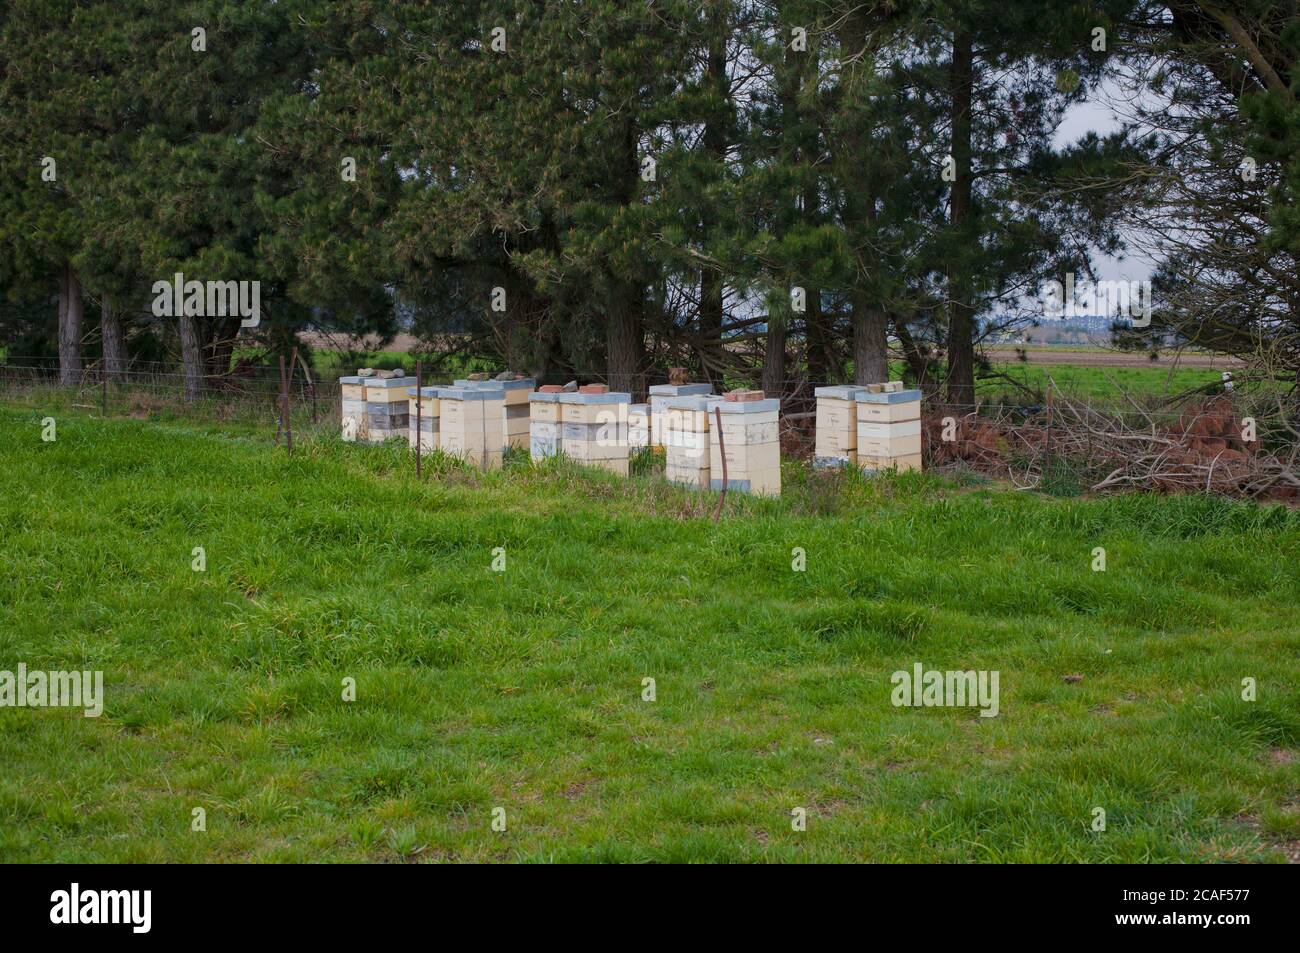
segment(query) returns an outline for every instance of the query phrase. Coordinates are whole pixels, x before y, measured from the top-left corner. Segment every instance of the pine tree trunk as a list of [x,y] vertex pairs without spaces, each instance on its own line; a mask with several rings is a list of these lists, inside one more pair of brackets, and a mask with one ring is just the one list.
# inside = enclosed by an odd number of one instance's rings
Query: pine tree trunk
[[787,330],[784,324],[775,324],[769,320],[765,343],[765,358],[761,380],[762,389],[767,397],[783,397],[786,389],[786,346]]
[[607,318],[607,353],[608,385],[611,391],[628,392],[637,400],[643,391],[639,379],[644,346],[639,288],[628,285],[623,302]]
[[81,284],[70,263],[65,263],[60,273],[58,339],[59,367],[59,384],[65,386],[75,386],[81,383],[82,368],[83,301]]
[[179,330],[181,345],[183,368],[183,391],[185,400],[190,401],[197,399],[203,393],[205,366],[201,330],[199,324],[199,318],[182,314],[179,318]]
[[854,383],[860,385],[885,382],[889,380],[887,340],[888,316],[884,310],[870,305],[863,294],[859,293],[855,295],[853,317]]
[[948,287],[949,310],[947,395],[949,403],[959,407],[971,406],[974,402],[974,323],[973,284],[969,269],[970,242],[974,240],[969,234],[972,203],[971,133],[973,76],[973,43],[970,33],[958,32],[954,38],[951,68],[952,98],[952,154],[955,174],[950,203],[950,223],[961,248],[950,269]]
[[[719,104],[718,110],[706,122],[702,138],[703,149],[708,159],[720,169],[725,165],[730,125],[730,91],[727,73],[727,43],[729,32],[727,28],[725,3],[714,0],[709,9],[709,41],[707,53],[706,82]],[[724,317],[723,302],[723,284],[721,276],[711,268],[703,268],[700,275],[699,330],[698,351],[705,381],[716,384],[721,375],[721,368],[713,367],[721,353],[721,340]],[[715,226],[707,207],[701,226],[701,240],[707,243]]]
[[122,377],[126,367],[124,336],[120,314],[115,311],[109,296],[104,295],[101,304],[101,318],[100,322],[104,375],[112,380]]

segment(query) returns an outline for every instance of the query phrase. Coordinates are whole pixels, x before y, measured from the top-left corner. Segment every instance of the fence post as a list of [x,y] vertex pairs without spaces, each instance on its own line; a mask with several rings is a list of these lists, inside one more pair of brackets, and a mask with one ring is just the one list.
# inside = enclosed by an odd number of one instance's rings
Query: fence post
[[[281,419],[286,438],[287,451],[292,455],[293,443],[290,416],[288,378],[285,362],[284,355],[280,354],[279,363],[281,382]],[[296,357],[296,347],[294,353]]]
[[713,520],[715,524],[720,520],[728,490],[728,471],[725,453],[725,445],[722,424],[721,412],[719,407],[715,407],[715,414],[722,473],[722,483],[721,492]]
[[417,360],[415,366],[416,390],[416,424],[415,433],[416,437],[415,446],[416,470],[417,480],[422,479],[422,444],[423,440],[422,423],[422,362]]

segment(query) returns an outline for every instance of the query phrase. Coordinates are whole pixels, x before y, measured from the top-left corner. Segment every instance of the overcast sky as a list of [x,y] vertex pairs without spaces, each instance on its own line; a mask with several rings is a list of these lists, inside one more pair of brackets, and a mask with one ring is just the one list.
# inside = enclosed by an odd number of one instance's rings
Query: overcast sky
[[[1120,127],[1120,121],[1114,112],[1106,103],[1102,95],[1070,108],[1056,132],[1055,144],[1057,148],[1073,143],[1091,131],[1104,135],[1117,131]],[[1154,268],[1154,263],[1139,253],[1133,253],[1123,259],[1097,254],[1095,258],[1097,277],[1102,280],[1140,280],[1149,278]]]

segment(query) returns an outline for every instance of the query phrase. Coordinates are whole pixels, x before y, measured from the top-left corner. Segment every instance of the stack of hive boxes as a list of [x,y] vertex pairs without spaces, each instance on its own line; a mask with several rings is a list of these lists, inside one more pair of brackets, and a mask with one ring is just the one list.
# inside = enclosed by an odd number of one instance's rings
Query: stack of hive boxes
[[366,441],[366,421],[367,417],[364,378],[357,376],[339,377],[341,402],[341,435],[344,442]]
[[409,402],[409,419],[408,442],[413,450],[418,446],[422,453],[439,449],[439,424],[440,404],[437,387],[426,387],[419,390],[418,396],[415,388],[411,388],[407,391]]
[[721,429],[716,416],[709,420],[710,466],[710,487],[716,490],[723,489],[723,461],[725,456],[727,489],[762,495],[777,496],[781,493],[779,427],[779,399],[765,399],[761,391],[739,391],[728,393],[723,401],[713,404],[721,416]]
[[409,404],[408,392],[416,383],[415,377],[384,378],[368,377],[364,379],[366,410],[366,434],[363,439],[371,443],[381,443],[393,437],[407,438],[408,428]]
[[631,396],[628,392],[608,392],[603,385],[589,385],[576,391],[559,394],[562,427],[561,442],[563,453],[575,461],[602,468],[623,476],[629,475],[628,412]]
[[697,384],[673,384],[651,385],[648,390],[648,399],[650,419],[650,446],[659,447],[666,445],[667,402],[674,397],[710,395],[712,386],[704,382]]
[[634,449],[650,447],[651,431],[651,419],[650,406],[647,402],[640,404],[630,404],[628,408],[628,440],[629,448]]
[[814,392],[816,400],[816,426],[813,464],[814,468],[829,468],[855,465],[857,453],[858,412],[856,397],[864,388],[851,386],[829,386],[816,388]]
[[904,390],[902,382],[896,381],[885,384],[871,384],[856,394],[857,416],[857,465],[867,473],[893,468],[901,472],[922,469],[921,428],[921,390]]
[[535,380],[526,378],[518,378],[512,381],[498,382],[504,391],[505,399],[502,414],[502,421],[504,442],[506,447],[530,448],[530,393],[534,390]]
[[501,390],[504,396],[502,415],[503,445],[507,447],[528,448],[530,444],[530,417],[529,396],[536,384],[533,379],[518,377],[512,380],[454,380],[453,386],[459,388]]
[[558,455],[562,448],[561,434],[562,426],[559,399],[562,393],[562,388],[552,385],[548,385],[528,394],[530,417],[529,429],[530,435],[530,455],[534,462]]
[[699,489],[707,489],[710,485],[709,429],[713,406],[725,402],[723,397],[708,395],[687,395],[666,398],[662,411],[652,412],[652,422],[661,427],[661,436],[667,451],[665,474],[667,481]]
[[502,425],[505,393],[501,388],[464,387],[437,388],[439,404],[439,446],[445,453],[460,457],[483,468],[495,468],[501,466],[504,449],[504,433]]

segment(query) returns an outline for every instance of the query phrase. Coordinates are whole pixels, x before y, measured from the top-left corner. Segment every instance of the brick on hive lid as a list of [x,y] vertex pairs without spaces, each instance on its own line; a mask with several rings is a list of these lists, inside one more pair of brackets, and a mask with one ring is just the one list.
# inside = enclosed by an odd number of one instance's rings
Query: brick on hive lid
[[759,401],[764,399],[764,391],[758,390],[739,388],[728,392],[724,396],[725,400],[729,402],[750,402]]
[[578,388],[578,392],[584,394],[602,394],[609,393],[609,389],[607,385],[603,384],[587,384]]
[[560,385],[543,385],[538,388],[538,393],[564,393],[564,388]]

